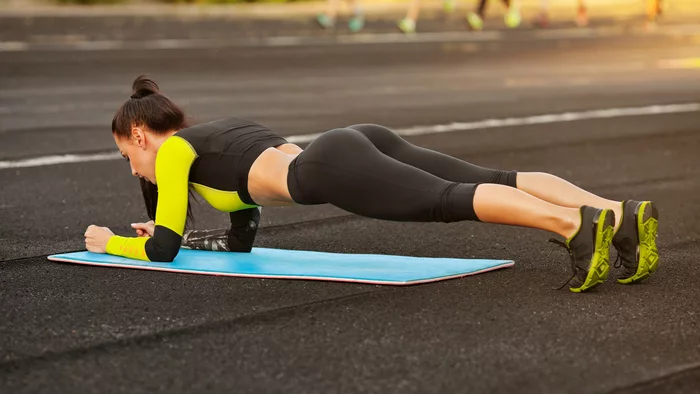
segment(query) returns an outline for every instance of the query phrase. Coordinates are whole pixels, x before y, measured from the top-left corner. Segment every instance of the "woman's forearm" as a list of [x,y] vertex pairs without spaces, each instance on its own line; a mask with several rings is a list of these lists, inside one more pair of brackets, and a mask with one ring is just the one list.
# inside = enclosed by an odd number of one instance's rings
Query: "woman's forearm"
[[230,251],[229,242],[228,243],[230,229],[223,228],[220,229],[188,230],[184,232],[181,245],[185,248],[199,250],[222,251]]

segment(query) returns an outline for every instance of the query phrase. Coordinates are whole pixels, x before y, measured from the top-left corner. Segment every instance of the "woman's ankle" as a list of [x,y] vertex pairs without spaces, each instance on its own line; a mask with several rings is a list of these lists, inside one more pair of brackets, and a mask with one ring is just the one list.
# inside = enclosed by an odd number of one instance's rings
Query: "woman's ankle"
[[572,208],[563,208],[561,213],[552,218],[554,222],[555,232],[567,239],[573,237],[579,230],[581,223],[581,217],[578,209]]

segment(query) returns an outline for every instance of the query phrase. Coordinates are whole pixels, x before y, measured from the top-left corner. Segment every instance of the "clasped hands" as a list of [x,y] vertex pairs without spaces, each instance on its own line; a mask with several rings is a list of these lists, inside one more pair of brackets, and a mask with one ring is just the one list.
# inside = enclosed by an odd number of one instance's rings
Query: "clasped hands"
[[[106,247],[109,240],[114,234],[109,228],[93,225],[89,225],[84,235],[85,237],[85,245],[87,250],[94,253],[106,253]],[[153,220],[145,223],[132,223],[130,227],[134,228],[138,237],[152,237],[155,226]]]

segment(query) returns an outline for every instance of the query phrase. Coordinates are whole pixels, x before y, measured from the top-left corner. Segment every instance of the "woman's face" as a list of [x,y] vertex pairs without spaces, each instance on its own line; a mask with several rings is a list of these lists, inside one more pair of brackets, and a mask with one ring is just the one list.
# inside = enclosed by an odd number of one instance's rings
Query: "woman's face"
[[156,185],[155,168],[155,163],[157,152],[152,145],[155,145],[150,141],[151,134],[138,127],[132,128],[131,137],[128,139],[114,135],[115,142],[121,154],[130,164],[132,175],[143,178]]

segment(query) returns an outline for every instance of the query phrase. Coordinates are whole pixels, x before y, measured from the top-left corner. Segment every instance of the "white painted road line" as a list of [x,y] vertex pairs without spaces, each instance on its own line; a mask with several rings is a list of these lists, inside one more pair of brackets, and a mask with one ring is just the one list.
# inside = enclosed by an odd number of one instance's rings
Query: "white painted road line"
[[0,52],[37,51],[97,51],[120,50],[153,50],[176,49],[211,49],[231,47],[289,47],[335,45],[351,45],[419,43],[464,42],[479,42],[496,41],[501,39],[501,32],[481,32],[476,34],[465,32],[446,32],[442,33],[424,33],[420,35],[408,36],[400,33],[370,34],[361,34],[344,36],[326,37],[282,36],[244,39],[161,39],[137,41],[107,40],[64,42],[20,42],[14,41],[0,42]]
[[550,114],[516,118],[490,119],[473,122],[454,123],[445,125],[425,126],[418,126],[400,130],[399,134],[406,136],[414,135],[435,134],[449,132],[491,128],[519,126],[565,122],[584,120],[614,118],[631,116],[652,115],[693,112],[700,112],[700,103],[686,103],[684,104],[658,105],[639,107],[615,108],[577,112],[570,112],[558,114]]
[[0,41],[0,52],[7,52],[24,51],[28,51],[30,48],[30,43],[21,41]]
[[[508,127],[556,123],[595,119],[605,119],[632,116],[653,115],[694,112],[700,112],[700,103],[680,103],[682,104],[658,105],[639,107],[613,108],[576,112],[496,119],[489,119],[471,122],[457,122],[448,124],[425,126],[417,126],[408,128],[394,129],[397,134],[405,136],[435,134],[503,127]],[[78,163],[96,161],[114,160],[123,158],[118,152],[105,152],[94,154],[74,154],[46,156],[13,161],[0,161],[0,170],[7,169],[46,166],[70,163]],[[313,141],[321,133],[289,136],[285,137],[290,143],[307,143]]]
[[46,166],[70,163],[79,163],[95,161],[115,160],[118,159],[123,158],[119,152],[104,152],[106,153],[90,154],[71,154],[46,156],[15,161],[0,161],[0,169],[22,168],[31,167]]

